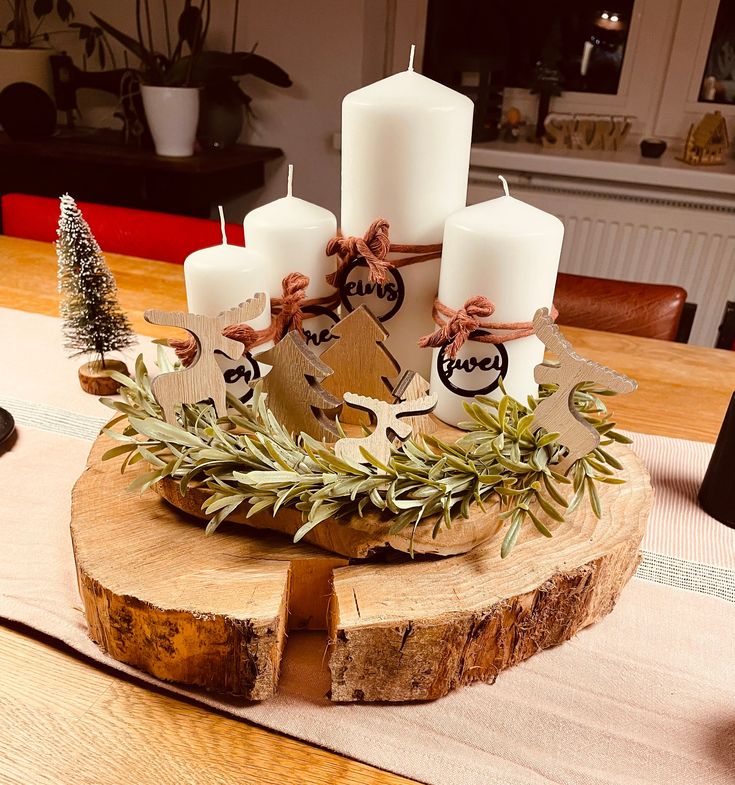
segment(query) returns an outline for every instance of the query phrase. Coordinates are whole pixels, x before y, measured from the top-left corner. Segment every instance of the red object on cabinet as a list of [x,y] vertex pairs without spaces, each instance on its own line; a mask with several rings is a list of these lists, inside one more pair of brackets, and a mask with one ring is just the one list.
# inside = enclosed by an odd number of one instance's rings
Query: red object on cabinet
[[[206,247],[220,244],[222,240],[219,221],[128,208],[80,202],[78,205],[103,251],[181,264],[191,252]],[[1,199],[3,233],[10,236],[47,242],[55,241],[59,215],[59,203],[57,199],[21,194],[4,194]],[[244,245],[242,224],[227,223],[228,242],[233,245]]]

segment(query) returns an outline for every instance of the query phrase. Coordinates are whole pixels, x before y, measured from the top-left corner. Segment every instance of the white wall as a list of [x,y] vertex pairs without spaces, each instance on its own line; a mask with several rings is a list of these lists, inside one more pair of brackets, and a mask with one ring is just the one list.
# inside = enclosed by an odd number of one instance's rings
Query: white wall
[[[266,186],[227,205],[229,219],[238,221],[248,209],[284,195],[287,162],[295,165],[295,191],[297,195],[326,207],[339,215],[339,153],[333,148],[332,135],[340,129],[341,100],[345,94],[382,76],[385,50],[385,17],[388,0],[241,0],[237,48],[248,51],[257,41],[259,53],[270,58],[289,73],[294,83],[290,89],[281,90],[251,77],[242,79],[243,88],[253,96],[253,107],[258,118],[244,131],[243,142],[283,148],[284,158],[268,166]],[[73,0],[77,21],[90,22],[89,10],[122,30],[134,35],[135,25],[132,0]],[[85,125],[119,127],[119,121],[113,118],[114,104],[110,96],[94,91],[83,91],[79,98]],[[208,40],[208,47],[229,50],[232,27],[233,0],[213,0],[214,10]],[[80,49],[71,36],[59,36],[54,39],[55,46],[66,48],[81,65]],[[154,30],[161,34],[160,1],[150,3],[158,12],[154,18]],[[121,66],[123,60],[120,47],[114,46]],[[0,25],[8,13],[0,9]],[[178,2],[169,2],[169,8],[178,9]],[[169,11],[173,21],[179,11]]]

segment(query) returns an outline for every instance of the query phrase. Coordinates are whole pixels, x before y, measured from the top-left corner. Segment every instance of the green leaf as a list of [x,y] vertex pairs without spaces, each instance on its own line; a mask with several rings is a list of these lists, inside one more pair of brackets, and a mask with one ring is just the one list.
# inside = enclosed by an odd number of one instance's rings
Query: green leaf
[[594,481],[588,477],[586,481],[591,507],[595,515],[599,520],[602,516],[600,501]]
[[534,524],[537,530],[544,536],[548,538],[552,538],[552,533],[545,525],[535,514],[531,509],[526,511],[529,516]]
[[568,502],[556,487],[554,483],[548,476],[544,475],[543,480],[544,485],[550,497],[558,504],[563,507],[568,507]]
[[[207,514],[213,513],[225,508],[234,506],[232,512],[247,498],[242,494],[225,495],[218,498],[214,495],[205,501],[202,507],[203,511]],[[248,517],[251,515],[248,512]]]
[[183,429],[163,421],[150,418],[144,419],[131,418],[129,421],[138,433],[160,441],[192,447],[201,447],[206,445],[202,440]]
[[297,531],[294,536],[294,542],[299,542],[303,537],[320,523],[334,515],[338,510],[340,505],[335,503],[326,503],[312,509],[307,520]]
[[611,454],[599,446],[596,451],[600,456],[607,464],[615,469],[619,470],[623,470],[623,465]]
[[504,538],[501,548],[501,558],[504,559],[509,555],[515,545],[520,533],[522,519],[522,515],[518,515],[514,515],[510,526]]
[[139,475],[132,481],[128,487],[128,491],[138,491],[142,493],[160,479],[160,472],[156,471],[151,471]]
[[137,450],[137,445],[128,443],[119,445],[108,450],[102,455],[101,460],[104,461]]
[[536,493],[536,499],[543,510],[549,517],[557,521],[562,522],[564,521],[564,516],[540,494]]
[[633,440],[630,438],[613,430],[612,430],[607,433],[608,438],[609,438],[616,442],[624,444],[632,444]]
[[518,437],[522,436],[527,432],[531,425],[534,419],[535,415],[531,413],[522,417],[519,421],[515,429]]
[[560,436],[560,434],[555,432],[550,433],[545,433],[542,437],[538,439],[536,443],[537,447],[543,447],[547,446],[556,442]]
[[154,54],[145,49],[137,40],[122,32],[90,11],[90,14],[95,21],[104,31],[121,44],[133,54],[152,72],[160,75],[160,69],[156,58]]

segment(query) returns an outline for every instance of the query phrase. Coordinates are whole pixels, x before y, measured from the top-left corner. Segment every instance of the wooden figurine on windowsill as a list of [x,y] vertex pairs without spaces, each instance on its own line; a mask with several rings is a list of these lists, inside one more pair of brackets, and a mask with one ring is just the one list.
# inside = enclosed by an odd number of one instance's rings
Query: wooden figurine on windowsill
[[621,148],[631,126],[632,117],[566,114],[554,113],[545,117],[543,141],[544,148],[617,151]]
[[699,123],[691,125],[685,141],[683,155],[678,159],[688,164],[697,166],[723,164],[729,147],[729,138],[725,119],[718,110],[705,115]]

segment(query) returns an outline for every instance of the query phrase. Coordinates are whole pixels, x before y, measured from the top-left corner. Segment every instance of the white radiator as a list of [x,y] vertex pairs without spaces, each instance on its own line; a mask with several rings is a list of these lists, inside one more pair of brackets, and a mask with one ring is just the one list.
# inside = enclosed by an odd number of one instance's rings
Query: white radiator
[[[565,178],[518,175],[509,178],[513,195],[561,218],[566,226],[560,269],[565,272],[643,282],[676,284],[688,290],[687,300],[698,305],[689,342],[705,346],[714,346],[727,299],[735,299],[735,207],[733,201],[711,196]],[[469,204],[499,196],[496,174],[491,170],[472,167],[470,179]]]

